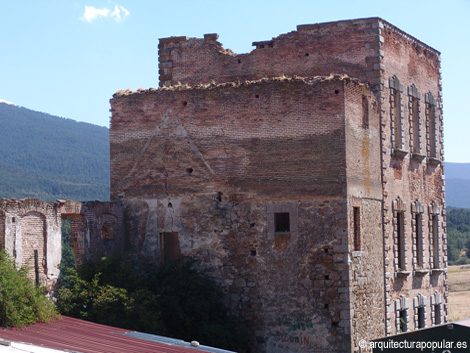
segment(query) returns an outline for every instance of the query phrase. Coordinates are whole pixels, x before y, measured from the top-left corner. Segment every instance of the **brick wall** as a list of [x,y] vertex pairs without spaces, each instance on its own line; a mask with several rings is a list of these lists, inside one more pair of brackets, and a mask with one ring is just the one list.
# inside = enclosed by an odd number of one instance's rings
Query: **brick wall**
[[[113,199],[123,191],[127,197],[198,192],[222,185],[226,188],[242,191],[257,190],[259,195],[274,195],[285,198],[286,194],[307,196],[340,195],[345,192],[344,129],[343,97],[345,80],[337,78],[328,80],[318,78],[312,81],[296,80],[268,80],[244,84],[239,86],[226,85],[198,89],[149,91],[114,97],[111,101],[113,116],[110,132],[111,144],[111,194]],[[326,159],[332,161],[327,165],[321,162]]]
[[[382,154],[384,170],[383,182],[384,194],[384,230],[387,319],[387,334],[399,332],[397,321],[397,302],[403,297],[412,303],[420,294],[427,298],[426,314],[426,327],[432,326],[430,311],[434,310],[430,305],[430,298],[438,291],[443,297],[447,298],[446,274],[441,271],[433,271],[432,256],[433,249],[432,228],[429,224],[432,215],[428,210],[434,202],[439,206],[440,268],[447,267],[446,249],[445,202],[443,172],[443,128],[441,94],[440,59],[439,53],[393,28],[387,25],[382,29],[383,42],[381,49],[384,53],[382,61],[383,86],[380,92],[383,149]],[[434,97],[436,118],[435,137],[437,154],[432,156],[429,149],[430,141],[430,123],[426,113],[426,96],[429,92]],[[404,226],[404,268],[400,270],[398,265],[399,247],[397,228],[397,209],[400,202],[403,206]],[[416,202],[422,205],[421,221],[423,241],[421,247],[423,265],[418,265],[416,237]],[[419,123],[417,127],[413,126],[412,97],[416,97],[419,116]],[[417,329],[412,306],[408,310],[408,329]],[[402,145],[399,149],[394,144],[396,132],[402,134]],[[399,102],[392,102],[390,96],[394,89],[399,91]],[[413,147],[413,137],[416,132],[420,148],[415,151]],[[397,113],[401,115],[400,127],[395,127]],[[391,104],[398,104],[399,108],[395,111],[391,108]],[[444,303],[442,319],[445,320]]]
[[353,351],[359,349],[358,343],[362,340],[370,340],[385,335],[385,327],[384,323],[385,315],[383,268],[383,241],[380,233],[381,225],[382,205],[379,108],[375,97],[366,86],[347,85],[345,89],[346,133],[346,160],[348,199],[348,250],[351,255],[349,269],[350,286],[349,290],[350,300],[350,311],[348,315],[351,321],[351,347]]
[[374,60],[379,22],[377,18],[298,26],[297,30],[284,34],[265,42],[254,43],[256,49],[249,53],[237,55],[226,49],[210,35],[203,39],[180,37],[160,38],[159,51],[160,85],[167,86],[179,83],[194,85],[211,82],[232,82],[284,75],[310,77],[335,73],[344,73],[368,83],[373,77]]
[[38,265],[39,275],[45,276],[47,267],[46,258],[46,251],[47,247],[46,240],[46,223],[45,216],[37,212],[29,212],[21,217],[22,243],[23,254],[22,259],[22,265],[27,266],[34,275],[35,268],[35,251],[37,251]]

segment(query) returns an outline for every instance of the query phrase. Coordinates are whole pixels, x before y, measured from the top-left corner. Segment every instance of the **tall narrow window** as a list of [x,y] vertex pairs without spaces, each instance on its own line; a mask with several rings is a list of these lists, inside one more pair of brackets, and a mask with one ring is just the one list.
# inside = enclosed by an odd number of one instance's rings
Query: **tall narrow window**
[[405,270],[406,266],[405,259],[405,250],[404,227],[404,213],[402,212],[397,212],[396,223],[396,235],[397,239],[398,259],[398,269],[401,270]]
[[425,95],[426,111],[427,124],[427,128],[428,138],[427,136],[428,144],[428,156],[431,158],[437,158],[437,130],[436,107],[437,103],[433,95],[430,92]]
[[409,111],[410,133],[411,136],[410,143],[411,152],[416,155],[421,153],[421,145],[420,140],[421,134],[420,107],[419,103],[420,99],[420,93],[415,84],[408,87],[409,105]]
[[415,213],[415,236],[416,258],[416,264],[418,268],[422,268],[424,264],[423,257],[423,242],[422,221],[422,213]]
[[439,236],[438,219],[438,215],[434,213],[431,217],[432,236],[433,240],[433,268],[435,269],[439,269],[440,267],[440,247]]
[[402,150],[403,148],[402,122],[401,107],[401,92],[403,92],[403,87],[397,77],[393,76],[389,81],[390,91],[390,110],[392,129],[392,145],[394,149]]
[[417,294],[419,295],[413,299],[414,312],[415,316],[415,328],[419,328],[418,329],[427,327],[426,326],[426,308],[427,302],[426,297],[421,294]]
[[406,297],[402,296],[400,298],[395,301],[396,324],[396,329],[397,333],[407,332],[408,330],[408,317],[409,301]]
[[435,158],[437,157],[436,139],[435,108],[434,106],[428,105],[427,110],[428,108],[429,126],[429,137],[430,153],[430,157]]
[[433,306],[434,316],[434,325],[442,324],[441,323],[441,304],[439,303],[440,304],[436,304]]
[[412,98],[412,102],[411,106],[412,110],[412,119],[413,133],[413,137],[412,152],[415,153],[420,153],[420,133],[419,126],[420,128],[419,119],[419,102],[417,98]]
[[361,250],[361,244],[360,223],[360,208],[358,207],[353,207],[353,224],[354,230],[353,228],[354,234],[354,250],[357,251]]
[[425,307],[418,307],[417,311],[418,315],[418,323],[417,328],[424,328],[425,326]]
[[393,218],[394,234],[394,250],[395,258],[394,263],[395,271],[399,272],[403,275],[406,271],[407,260],[406,255],[406,249],[405,226],[405,216],[406,206],[401,198],[397,196],[397,199],[393,201],[392,205],[394,220]]
[[400,95],[398,91],[396,90],[392,90],[393,113],[394,129],[394,147],[400,149],[402,144],[401,123],[401,112]]
[[369,128],[369,103],[367,98],[364,94],[362,97],[362,127],[365,128]]
[[431,304],[432,308],[431,315],[433,325],[437,325],[442,323],[441,311],[442,301],[442,295],[437,290],[433,296],[431,296]]
[[407,310],[404,309],[399,311],[399,331],[400,333],[405,332],[407,332]]

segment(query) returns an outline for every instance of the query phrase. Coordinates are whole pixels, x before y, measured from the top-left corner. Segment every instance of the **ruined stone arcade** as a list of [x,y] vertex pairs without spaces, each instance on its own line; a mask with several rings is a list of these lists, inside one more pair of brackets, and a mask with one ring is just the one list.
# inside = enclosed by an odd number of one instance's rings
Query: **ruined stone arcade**
[[123,219],[122,210],[118,203],[64,201],[60,200],[49,203],[36,199],[31,198],[22,200],[10,199],[0,199],[0,249],[5,249],[15,260],[18,266],[27,266],[30,270],[30,275],[35,281],[53,289],[60,273],[61,251],[61,228],[62,220],[71,219],[71,241],[75,256],[76,263],[80,263],[85,255],[94,252],[103,254],[113,250],[122,250],[123,238]]

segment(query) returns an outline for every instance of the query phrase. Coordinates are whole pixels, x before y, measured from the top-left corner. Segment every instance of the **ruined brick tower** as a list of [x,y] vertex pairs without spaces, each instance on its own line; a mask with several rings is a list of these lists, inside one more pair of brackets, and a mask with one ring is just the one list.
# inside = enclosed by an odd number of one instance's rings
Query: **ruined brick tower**
[[250,54],[237,55],[222,47],[215,34],[204,35],[204,39],[180,37],[159,39],[160,89],[117,92],[112,99],[111,146],[111,197],[125,203],[130,246],[143,257],[162,262],[193,255],[222,282],[228,304],[246,323],[250,333],[251,352],[358,352],[359,342],[447,321],[446,248],[440,53],[378,17],[365,19],[298,26],[297,30],[266,41],[253,43],[256,47]]

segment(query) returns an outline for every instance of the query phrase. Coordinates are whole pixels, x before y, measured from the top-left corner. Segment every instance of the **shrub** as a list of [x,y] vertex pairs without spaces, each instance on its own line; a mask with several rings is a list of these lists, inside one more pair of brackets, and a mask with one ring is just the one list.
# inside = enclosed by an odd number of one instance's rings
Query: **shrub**
[[9,327],[20,327],[39,322],[48,322],[56,318],[57,314],[54,306],[44,295],[44,289],[34,285],[27,275],[27,269],[23,267],[19,270],[17,270],[14,262],[5,251],[0,251],[0,326]]
[[67,285],[60,288],[57,306],[61,314],[62,314],[103,324],[124,327],[126,324],[126,314],[130,304],[130,300],[125,289],[112,286],[99,284],[100,273],[96,274],[91,281],[86,281],[79,276],[75,269],[70,269],[65,277]]
[[208,274],[195,270],[192,259],[173,263],[157,268],[144,266],[123,255],[115,254],[108,257],[98,257],[84,262],[77,271],[73,270],[64,277],[63,287],[59,290],[58,307],[62,314],[114,326],[188,340],[197,340],[204,344],[236,350],[245,346],[246,336],[240,329],[236,318],[229,314],[223,302],[223,293],[218,284]]

